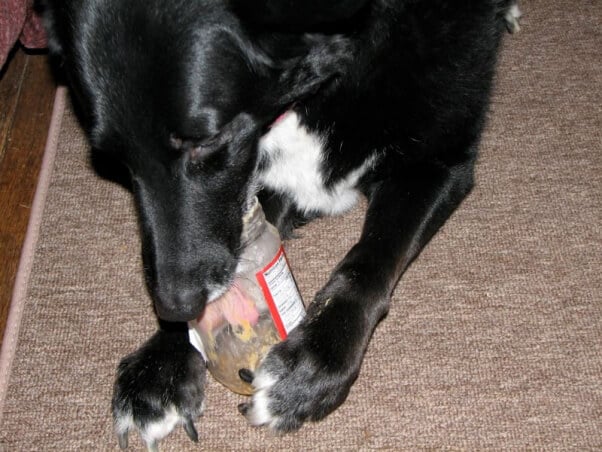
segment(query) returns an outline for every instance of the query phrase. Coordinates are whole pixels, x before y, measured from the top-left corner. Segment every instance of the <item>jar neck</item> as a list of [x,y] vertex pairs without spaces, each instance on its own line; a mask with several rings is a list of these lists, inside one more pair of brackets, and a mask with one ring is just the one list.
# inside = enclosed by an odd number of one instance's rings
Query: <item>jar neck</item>
[[243,230],[241,236],[241,244],[243,248],[259,237],[264,231],[267,225],[264,212],[256,196],[248,211],[243,215]]

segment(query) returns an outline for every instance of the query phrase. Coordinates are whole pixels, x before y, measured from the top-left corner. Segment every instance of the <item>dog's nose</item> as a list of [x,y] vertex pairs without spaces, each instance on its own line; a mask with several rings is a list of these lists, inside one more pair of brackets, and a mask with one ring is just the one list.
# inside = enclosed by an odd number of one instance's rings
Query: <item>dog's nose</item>
[[176,293],[172,294],[168,303],[162,302],[155,303],[155,307],[158,317],[164,320],[174,322],[184,322],[195,319],[202,313],[205,305],[207,296],[205,290],[201,289],[181,289]]
[[229,285],[230,279],[236,270],[237,260],[232,256],[224,253],[216,258],[217,263],[209,262],[194,263],[186,262],[184,258],[180,259],[179,266],[172,263],[157,266],[158,270],[151,274],[151,291],[155,304],[156,313],[159,318],[167,321],[178,322],[193,320],[201,314],[210,296],[220,291],[220,289]]

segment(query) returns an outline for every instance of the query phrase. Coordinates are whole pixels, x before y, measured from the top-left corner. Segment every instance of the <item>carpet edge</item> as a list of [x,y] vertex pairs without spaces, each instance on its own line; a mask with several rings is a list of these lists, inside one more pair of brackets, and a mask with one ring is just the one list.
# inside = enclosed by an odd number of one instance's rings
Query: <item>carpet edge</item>
[[2,346],[0,350],[0,424],[4,416],[4,406],[12,365],[15,355],[19,332],[31,269],[33,264],[35,249],[37,243],[47,195],[54,164],[66,103],[66,87],[59,86],[56,91],[48,134],[45,147],[29,220],[16,275]]

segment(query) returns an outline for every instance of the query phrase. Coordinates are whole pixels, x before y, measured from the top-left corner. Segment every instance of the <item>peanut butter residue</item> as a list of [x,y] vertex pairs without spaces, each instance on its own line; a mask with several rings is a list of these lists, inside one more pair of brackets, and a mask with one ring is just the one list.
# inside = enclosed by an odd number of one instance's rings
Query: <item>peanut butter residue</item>
[[239,370],[243,368],[255,371],[263,358],[274,344],[281,340],[271,318],[267,317],[260,319],[256,326],[243,334],[238,334],[230,327],[225,328],[216,335],[211,347],[211,351],[208,355],[208,367],[214,378],[234,392],[245,395],[252,395],[253,387],[239,378]]
[[207,366],[214,378],[234,392],[245,395],[252,395],[253,387],[239,378],[239,370],[243,368],[255,371],[273,344],[279,342],[280,338],[269,312],[259,313],[249,295],[245,293],[243,289],[235,285],[224,296],[207,306],[203,315],[197,322],[197,331],[202,335],[207,361]]

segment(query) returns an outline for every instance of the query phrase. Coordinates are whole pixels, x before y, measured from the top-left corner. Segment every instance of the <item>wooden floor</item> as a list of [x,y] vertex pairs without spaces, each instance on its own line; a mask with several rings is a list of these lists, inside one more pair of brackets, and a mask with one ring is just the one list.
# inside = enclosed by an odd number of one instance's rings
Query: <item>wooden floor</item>
[[19,48],[11,57],[8,63],[0,74],[0,345],[4,333],[16,271],[27,226],[50,121],[56,87],[50,72],[46,55],[29,55]]

